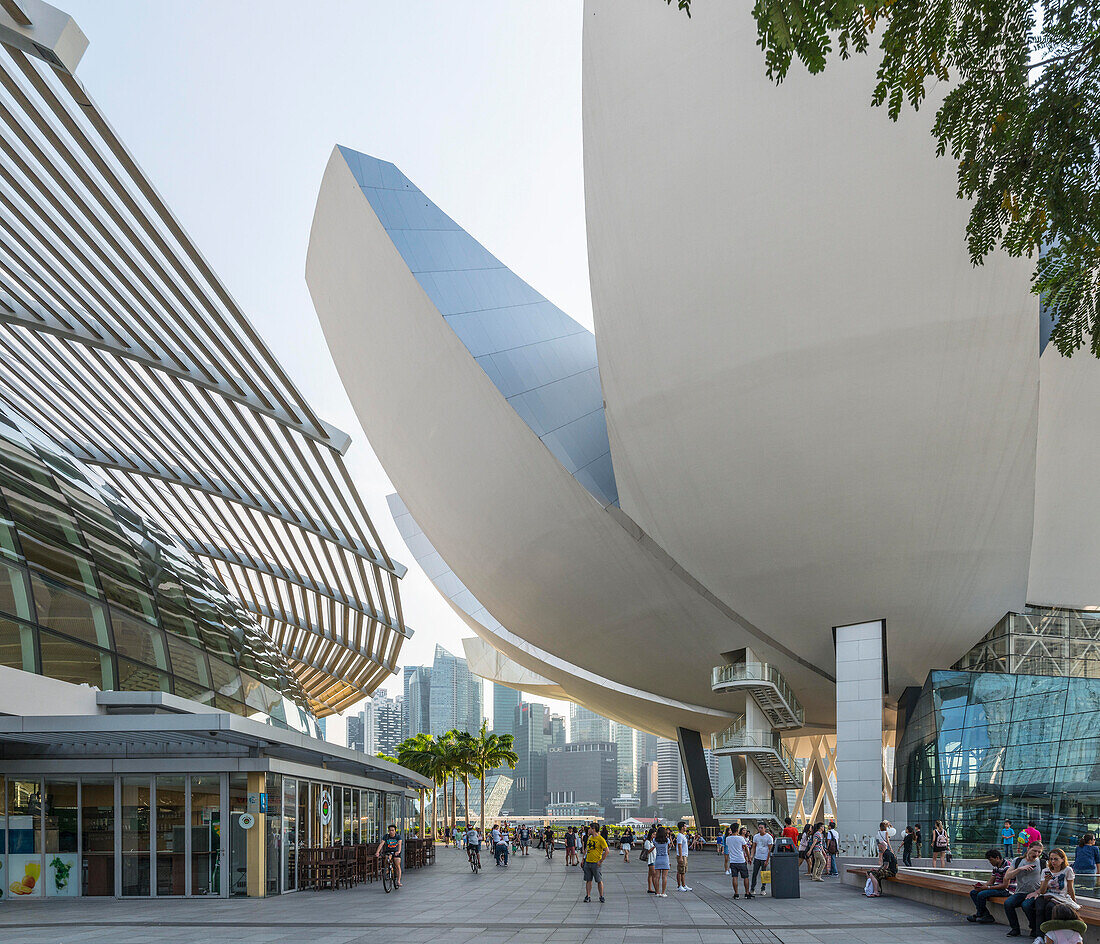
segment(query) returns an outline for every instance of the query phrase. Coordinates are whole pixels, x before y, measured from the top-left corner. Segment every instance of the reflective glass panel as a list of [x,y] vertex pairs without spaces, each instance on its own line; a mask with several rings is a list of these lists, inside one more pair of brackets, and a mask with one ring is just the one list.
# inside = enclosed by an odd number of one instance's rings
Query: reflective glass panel
[[190,777],[191,801],[192,880],[191,895],[220,895],[220,857],[221,813],[220,775],[194,776]]
[[92,596],[100,596],[91,562],[81,553],[73,550],[71,546],[63,547],[53,542],[42,539],[28,532],[24,532],[21,541],[23,552],[30,567],[52,579],[69,585],[82,592]]
[[229,869],[229,897],[243,897],[247,895],[247,832],[240,824],[240,816],[247,812],[247,779],[246,774],[229,774],[229,846],[230,850]]
[[283,838],[284,858],[283,891],[289,891],[297,888],[298,835],[297,828],[298,817],[297,780],[285,776],[283,780]]
[[122,800],[121,814],[122,818],[122,896],[148,896],[150,892],[150,821],[151,785],[149,776],[123,776],[121,780]]
[[181,896],[185,894],[186,845],[185,778],[181,776],[171,776],[157,775],[156,782],[156,859],[157,896]]
[[114,634],[116,651],[120,654],[132,659],[165,671],[169,669],[167,650],[163,632],[157,628],[111,609],[111,621]]
[[0,665],[29,672],[36,672],[35,655],[35,631],[31,626],[0,618]]
[[114,777],[82,777],[81,782],[81,829],[83,865],[81,871],[82,894],[86,896],[114,896],[115,802]]
[[33,619],[32,607],[27,575],[22,568],[0,561],[0,613],[5,613],[29,620]]
[[111,645],[106,613],[102,605],[32,574],[31,579],[33,592],[39,623],[74,638],[108,649]]
[[87,684],[98,688],[103,691],[115,689],[114,671],[111,656],[107,653],[43,630],[39,633],[43,675],[77,684]]
[[76,781],[52,781],[47,779],[45,786],[44,824],[45,828],[45,850],[43,875],[44,893],[47,897],[77,897],[80,891],[78,844],[78,789]]

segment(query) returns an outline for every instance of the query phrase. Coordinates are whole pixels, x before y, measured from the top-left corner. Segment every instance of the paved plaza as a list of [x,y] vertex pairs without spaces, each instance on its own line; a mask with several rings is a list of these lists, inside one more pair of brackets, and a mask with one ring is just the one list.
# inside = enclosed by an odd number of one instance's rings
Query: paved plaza
[[819,885],[803,879],[798,901],[763,898],[735,903],[720,860],[709,851],[691,856],[690,893],[670,891],[667,900],[646,894],[643,866],[613,855],[605,866],[607,904],[584,904],[580,868],[565,868],[560,851],[551,864],[539,850],[499,870],[486,855],[487,866],[477,877],[470,873],[463,853],[440,848],[436,865],[408,875],[404,888],[386,896],[380,884],[335,892],[305,892],[268,900],[72,900],[0,903],[0,941],[4,944],[198,944],[286,942],[290,944],[441,944],[530,942],[537,944],[820,944],[992,944],[1003,940],[1005,927],[967,925],[958,915],[895,898],[865,899],[856,888],[838,886],[836,878]]

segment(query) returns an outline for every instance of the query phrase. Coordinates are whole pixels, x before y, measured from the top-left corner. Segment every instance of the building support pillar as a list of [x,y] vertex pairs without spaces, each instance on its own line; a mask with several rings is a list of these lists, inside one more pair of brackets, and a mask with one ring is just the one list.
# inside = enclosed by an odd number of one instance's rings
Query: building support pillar
[[701,736],[698,731],[677,727],[677,736],[681,759],[697,830],[706,828],[717,829],[718,823],[713,812],[713,792]]
[[[247,777],[247,793],[249,797],[257,797],[256,809],[254,813],[249,809],[254,818],[252,827],[247,830],[245,835],[246,851],[246,883],[247,897],[258,898],[266,897],[266,866],[265,859],[266,845],[265,841],[267,826],[265,813],[260,812],[259,795],[264,793],[266,788],[266,775],[262,772],[248,772]],[[253,806],[250,801],[247,806]]]
[[883,777],[882,758],[883,706],[887,674],[885,620],[834,627],[836,659],[836,709],[837,743],[836,753],[838,829],[846,840],[846,846],[854,851],[868,848],[883,816]]

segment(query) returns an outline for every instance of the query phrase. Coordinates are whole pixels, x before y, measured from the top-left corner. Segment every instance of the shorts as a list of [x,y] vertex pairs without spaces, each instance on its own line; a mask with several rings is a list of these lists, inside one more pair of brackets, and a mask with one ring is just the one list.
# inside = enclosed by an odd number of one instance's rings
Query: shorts
[[677,856],[677,874],[682,875],[687,873],[688,856]]
[[520,841],[521,846],[524,848],[528,848],[530,843],[529,844],[529,840],[525,839]]
[[598,883],[602,882],[602,874],[601,863],[584,861],[583,866],[583,881],[594,881]]
[[730,865],[731,872],[734,877],[739,876],[742,878],[747,880],[749,876],[747,862],[731,862]]

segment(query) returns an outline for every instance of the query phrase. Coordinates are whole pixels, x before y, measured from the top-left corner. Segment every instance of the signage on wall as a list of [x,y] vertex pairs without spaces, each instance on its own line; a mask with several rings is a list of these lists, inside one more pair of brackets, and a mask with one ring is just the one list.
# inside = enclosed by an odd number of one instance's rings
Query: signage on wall
[[326,826],[331,824],[332,820],[332,803],[331,790],[322,788],[318,804],[318,808],[321,824]]
[[259,793],[259,812],[265,814],[267,813],[268,799],[268,793]]
[[256,793],[248,793],[247,798],[247,812],[253,815],[260,813],[260,794]]
[[247,830],[252,828],[255,823],[255,819],[253,815],[247,812],[241,814],[239,818],[239,824],[241,828]]

